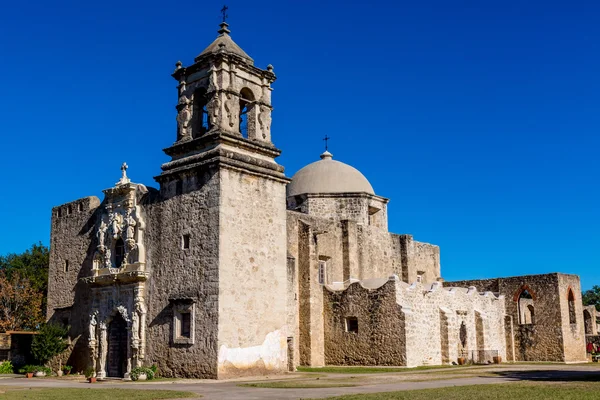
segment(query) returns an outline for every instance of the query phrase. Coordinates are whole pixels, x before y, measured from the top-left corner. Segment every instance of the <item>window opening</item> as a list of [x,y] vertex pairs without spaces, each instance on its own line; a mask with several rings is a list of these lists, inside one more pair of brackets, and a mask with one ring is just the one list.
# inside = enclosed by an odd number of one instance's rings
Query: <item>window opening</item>
[[355,317],[347,317],[345,321],[346,323],[346,332],[357,333],[358,333],[358,319]]
[[67,260],[65,260],[64,265],[64,272],[68,272],[69,270],[69,261]]
[[181,336],[185,338],[190,338],[191,336],[191,313],[189,312],[184,312],[186,313],[181,313]]
[[124,262],[125,248],[122,238],[120,238],[116,241],[115,248],[115,263],[117,268],[120,268]]
[[326,283],[326,270],[327,262],[323,260],[320,260],[319,263],[318,278],[319,284],[323,284],[322,285]]
[[535,309],[533,296],[531,294],[528,289],[523,289],[520,294],[518,300],[519,319],[519,323],[522,325],[534,324]]
[[569,289],[568,296],[569,320],[570,324],[576,324],[576,320],[575,301],[574,294],[572,290],[573,289]]
[[185,249],[189,249],[190,245],[190,235],[188,234],[184,234],[182,238],[182,248]]
[[254,106],[254,96],[251,90],[247,88],[243,88],[240,93],[240,121],[239,126],[240,132],[244,138],[248,138],[250,132],[252,128],[249,123],[249,119],[248,118]]

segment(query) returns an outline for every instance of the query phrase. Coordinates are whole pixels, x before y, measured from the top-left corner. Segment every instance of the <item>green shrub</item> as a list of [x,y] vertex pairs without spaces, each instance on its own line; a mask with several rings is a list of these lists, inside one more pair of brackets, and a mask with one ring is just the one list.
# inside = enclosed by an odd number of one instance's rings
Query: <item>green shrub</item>
[[146,374],[147,378],[147,380],[152,380],[154,377],[154,372],[152,368],[146,367],[136,367],[131,371],[130,376],[133,381],[137,381],[138,380],[140,375],[145,374]]
[[53,372],[50,368],[44,366],[34,365],[27,365],[22,368],[20,368],[18,372],[22,374],[29,373],[43,372],[49,375]]
[[68,328],[58,324],[49,323],[42,326],[38,334],[33,337],[31,348],[31,352],[34,357],[40,364],[44,364],[50,360],[53,357],[63,352],[68,346],[66,339],[68,332]]
[[153,372],[154,377],[158,377],[158,368],[156,364],[153,364],[150,368]]
[[13,365],[12,365],[11,361],[5,361],[1,363],[0,364],[0,374],[12,374],[14,371]]
[[63,365],[61,368],[63,372],[68,373],[72,370],[72,366],[67,365]]
[[94,368],[90,366],[91,367],[86,368],[84,372],[84,374],[86,378],[90,378],[94,376],[95,372],[95,370]]

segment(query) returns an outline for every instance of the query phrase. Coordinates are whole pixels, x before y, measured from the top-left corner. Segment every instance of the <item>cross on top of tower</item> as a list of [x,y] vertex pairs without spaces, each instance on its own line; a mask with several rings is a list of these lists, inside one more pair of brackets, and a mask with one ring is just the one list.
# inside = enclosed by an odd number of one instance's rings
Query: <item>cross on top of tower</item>
[[128,168],[128,165],[124,162],[121,167],[122,175],[121,179],[117,183],[117,185],[120,185],[130,183],[130,179],[127,176],[126,172]]
[[222,22],[226,22],[226,20],[228,17],[227,12],[228,8],[225,4],[221,10],[222,16]]
[[325,141],[325,151],[328,151],[328,140],[332,139],[326,135],[328,134],[326,134],[323,140]]

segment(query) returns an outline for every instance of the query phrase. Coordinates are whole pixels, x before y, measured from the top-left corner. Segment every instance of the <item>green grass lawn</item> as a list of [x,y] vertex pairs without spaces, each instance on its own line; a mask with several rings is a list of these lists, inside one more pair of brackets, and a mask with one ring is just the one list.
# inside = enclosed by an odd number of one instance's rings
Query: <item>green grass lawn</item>
[[323,382],[322,383],[313,381],[296,381],[290,380],[288,381],[260,382],[243,384],[237,386],[244,387],[269,388],[273,388],[298,389],[323,388],[346,387],[354,387],[358,385],[347,383]]
[[201,397],[200,395],[189,392],[162,390],[111,389],[113,388],[102,389],[88,388],[84,389],[74,388],[19,388],[4,386],[0,386],[0,398],[4,400],[77,400],[85,399],[102,400],[151,400]]
[[515,400],[519,399],[536,400],[600,400],[600,382],[519,382],[517,383],[493,384],[448,387],[437,389],[428,389],[392,392],[331,397],[327,400],[458,400],[472,399],[483,400]]

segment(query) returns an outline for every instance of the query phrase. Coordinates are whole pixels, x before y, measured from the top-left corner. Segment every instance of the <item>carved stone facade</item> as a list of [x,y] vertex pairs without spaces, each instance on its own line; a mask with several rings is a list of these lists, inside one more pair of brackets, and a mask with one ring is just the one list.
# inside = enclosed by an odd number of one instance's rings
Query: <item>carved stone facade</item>
[[[53,208],[47,316],[52,320],[71,325],[72,344],[64,361],[80,371],[92,365],[99,377],[127,377],[134,366],[155,364],[166,377],[222,378],[283,372],[298,365],[351,364],[407,365],[448,364],[465,354],[479,362],[488,361],[487,349],[506,359],[580,361],[584,339],[584,320],[572,322],[582,311],[578,277],[556,274],[444,285],[441,275],[439,246],[416,241],[411,235],[388,232],[388,199],[377,195],[368,181],[357,169],[337,161],[329,151],[288,180],[276,159],[282,153],[271,142],[271,85],[275,80],[272,65],[263,70],[233,41],[224,22],[217,38],[188,67],[178,62],[173,76],[178,82],[176,141],[163,151],[172,158],[161,166],[157,189],[130,182],[124,163],[120,181],[104,192],[104,200],[88,197]],[[522,293],[526,284],[530,290],[520,307],[535,306],[535,323],[521,324],[514,293]]]

